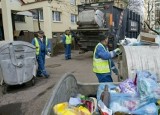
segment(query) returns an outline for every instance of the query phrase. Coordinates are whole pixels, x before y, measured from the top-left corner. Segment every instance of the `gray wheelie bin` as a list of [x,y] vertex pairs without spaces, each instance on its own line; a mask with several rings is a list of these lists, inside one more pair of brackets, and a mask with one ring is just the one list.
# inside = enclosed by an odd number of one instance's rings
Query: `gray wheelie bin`
[[14,41],[10,42],[0,42],[0,85],[2,85],[2,92],[5,93],[8,85],[19,85],[24,83],[31,82],[34,86],[35,81],[33,73],[35,73],[36,69],[35,70],[36,60],[36,54],[35,47],[31,44],[26,42],[18,41]]

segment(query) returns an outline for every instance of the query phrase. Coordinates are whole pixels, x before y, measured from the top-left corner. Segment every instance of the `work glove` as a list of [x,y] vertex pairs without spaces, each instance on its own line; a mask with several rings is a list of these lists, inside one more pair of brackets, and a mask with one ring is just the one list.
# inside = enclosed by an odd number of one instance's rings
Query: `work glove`
[[115,55],[119,55],[121,52],[122,51],[118,48],[117,48],[113,51],[117,54]]
[[112,70],[115,74],[116,75],[118,76],[118,70],[119,69],[115,68]]
[[49,52],[47,52],[47,56],[49,56],[50,58],[51,54],[50,52]]

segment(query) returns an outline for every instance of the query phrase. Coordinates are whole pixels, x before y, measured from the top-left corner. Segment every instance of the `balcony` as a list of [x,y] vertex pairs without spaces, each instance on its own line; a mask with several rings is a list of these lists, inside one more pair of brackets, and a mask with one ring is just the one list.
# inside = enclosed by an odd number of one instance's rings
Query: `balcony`
[[29,3],[27,0],[23,0],[24,4],[26,5],[27,4],[31,4],[39,2],[43,2],[46,1],[51,2],[53,0],[31,0]]

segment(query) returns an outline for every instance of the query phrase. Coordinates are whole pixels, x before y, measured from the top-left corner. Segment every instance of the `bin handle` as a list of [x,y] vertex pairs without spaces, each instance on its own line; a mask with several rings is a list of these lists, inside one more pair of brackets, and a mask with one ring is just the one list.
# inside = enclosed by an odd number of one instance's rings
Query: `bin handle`
[[16,61],[14,53],[14,49],[12,44],[12,42],[9,46],[10,53],[11,61],[13,65],[19,67],[20,68],[24,65],[21,63],[16,63]]

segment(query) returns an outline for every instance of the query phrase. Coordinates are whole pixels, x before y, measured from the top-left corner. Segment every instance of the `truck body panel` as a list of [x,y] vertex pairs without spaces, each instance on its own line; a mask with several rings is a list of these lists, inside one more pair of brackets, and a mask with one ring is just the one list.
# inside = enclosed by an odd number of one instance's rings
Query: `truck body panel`
[[101,3],[96,3],[80,5],[78,7],[79,16],[79,20],[77,23],[78,26],[76,31],[78,32],[79,37],[79,41],[78,43],[81,49],[85,51],[92,51],[95,49],[94,48],[99,41],[99,36],[97,36],[101,33],[106,34],[108,37],[109,35],[109,49],[112,50],[117,47],[117,43],[121,40],[125,38],[125,36],[131,38],[137,38],[140,32],[140,16],[134,12],[128,9],[122,9],[114,6],[114,2],[99,2]]

